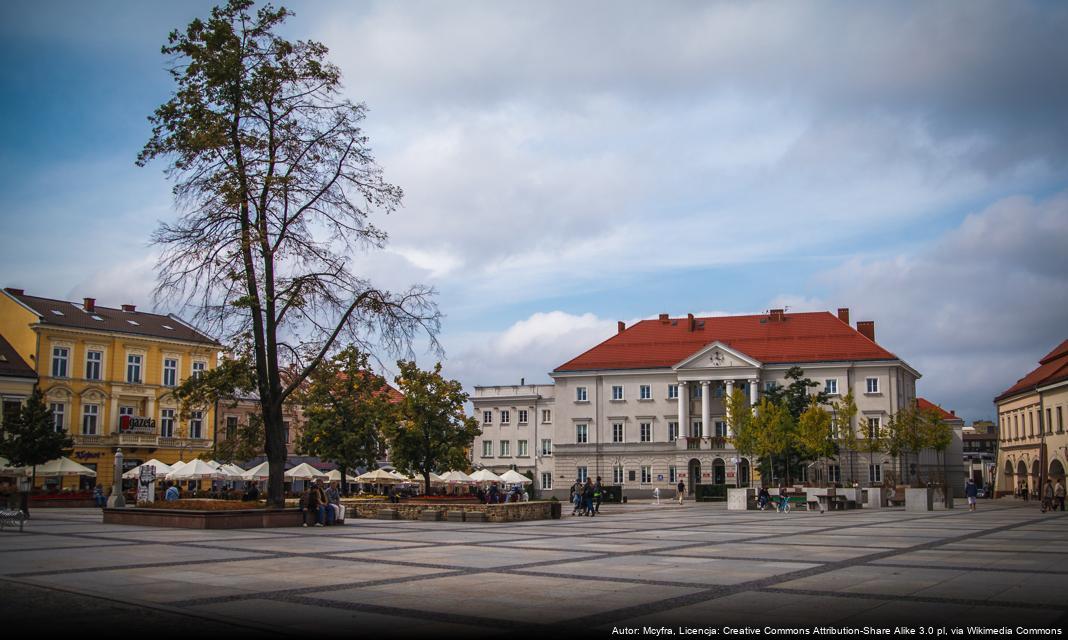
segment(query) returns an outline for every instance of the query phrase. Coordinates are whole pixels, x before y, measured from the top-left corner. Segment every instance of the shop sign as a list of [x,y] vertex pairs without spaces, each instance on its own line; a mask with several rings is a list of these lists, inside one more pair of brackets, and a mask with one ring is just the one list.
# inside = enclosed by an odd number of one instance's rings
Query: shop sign
[[156,426],[155,419],[146,417],[125,415],[120,417],[120,433],[154,435],[156,432]]

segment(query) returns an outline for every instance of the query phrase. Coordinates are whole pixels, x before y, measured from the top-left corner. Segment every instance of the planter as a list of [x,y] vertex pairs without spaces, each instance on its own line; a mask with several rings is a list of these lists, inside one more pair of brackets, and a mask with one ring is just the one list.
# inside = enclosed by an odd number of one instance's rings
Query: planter
[[104,508],[103,513],[103,522],[107,524],[124,524],[128,525],[199,529],[232,529],[294,527],[301,526],[303,519],[300,509],[257,509],[217,511],[149,508]]
[[931,488],[905,488],[905,503],[906,511],[911,512],[919,512],[932,511],[934,508],[934,490]]
[[734,511],[744,511],[749,509],[751,499],[755,501],[756,489],[740,488],[729,488],[727,492],[727,509]]
[[551,501],[550,508],[550,515],[551,519],[560,519],[562,514],[562,504],[558,501]]

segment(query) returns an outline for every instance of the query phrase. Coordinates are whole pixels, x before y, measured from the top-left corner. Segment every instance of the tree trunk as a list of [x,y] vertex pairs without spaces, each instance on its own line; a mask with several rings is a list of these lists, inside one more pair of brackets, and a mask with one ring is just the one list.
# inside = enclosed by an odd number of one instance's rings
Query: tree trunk
[[338,465],[340,474],[341,492],[343,496],[348,497],[349,495],[349,484],[347,480],[347,467],[342,464]]
[[284,467],[287,457],[287,451],[285,446],[281,407],[267,400],[261,400],[265,432],[265,451],[269,467],[267,494],[267,506],[273,508],[283,508],[285,503],[284,492]]
[[430,488],[431,484],[430,482],[429,471],[424,470],[422,475],[424,479],[424,496],[430,496]]

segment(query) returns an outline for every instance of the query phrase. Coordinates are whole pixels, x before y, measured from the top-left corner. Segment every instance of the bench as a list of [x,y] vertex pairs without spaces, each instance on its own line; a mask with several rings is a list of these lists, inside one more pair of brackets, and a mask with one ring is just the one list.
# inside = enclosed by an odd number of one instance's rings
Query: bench
[[895,488],[895,489],[893,494],[888,496],[887,501],[893,506],[901,506],[905,504],[905,487],[899,486]]
[[24,521],[27,519],[26,514],[20,510],[0,510],[0,530],[2,530],[4,526],[14,526],[17,522],[19,529],[19,533],[23,532]]

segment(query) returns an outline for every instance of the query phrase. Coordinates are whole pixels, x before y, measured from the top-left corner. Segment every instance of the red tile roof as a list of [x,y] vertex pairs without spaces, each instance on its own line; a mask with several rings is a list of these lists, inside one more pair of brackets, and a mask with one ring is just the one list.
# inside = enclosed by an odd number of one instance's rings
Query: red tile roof
[[688,318],[661,320],[644,320],[619,333],[575,358],[557,367],[558,372],[595,370],[665,368],[675,365],[711,343],[719,341],[733,349],[765,363],[791,363],[868,360],[894,360],[898,357],[881,347],[829,312],[785,313],[779,321],[765,315],[694,318],[695,329],[690,331]]
[[943,421],[949,421],[958,420],[963,421],[963,419],[953,413],[945,411],[942,407],[923,398],[917,397],[917,406],[921,409],[934,409],[942,416]]
[[0,376],[8,377],[32,379],[37,379],[37,375],[34,369],[27,364],[12,346],[0,335]]
[[1042,386],[1068,380],[1068,339],[1056,347],[1039,361],[1039,367],[1033,370],[1011,387],[995,398],[995,403],[1017,394],[1032,390],[1037,386]]

